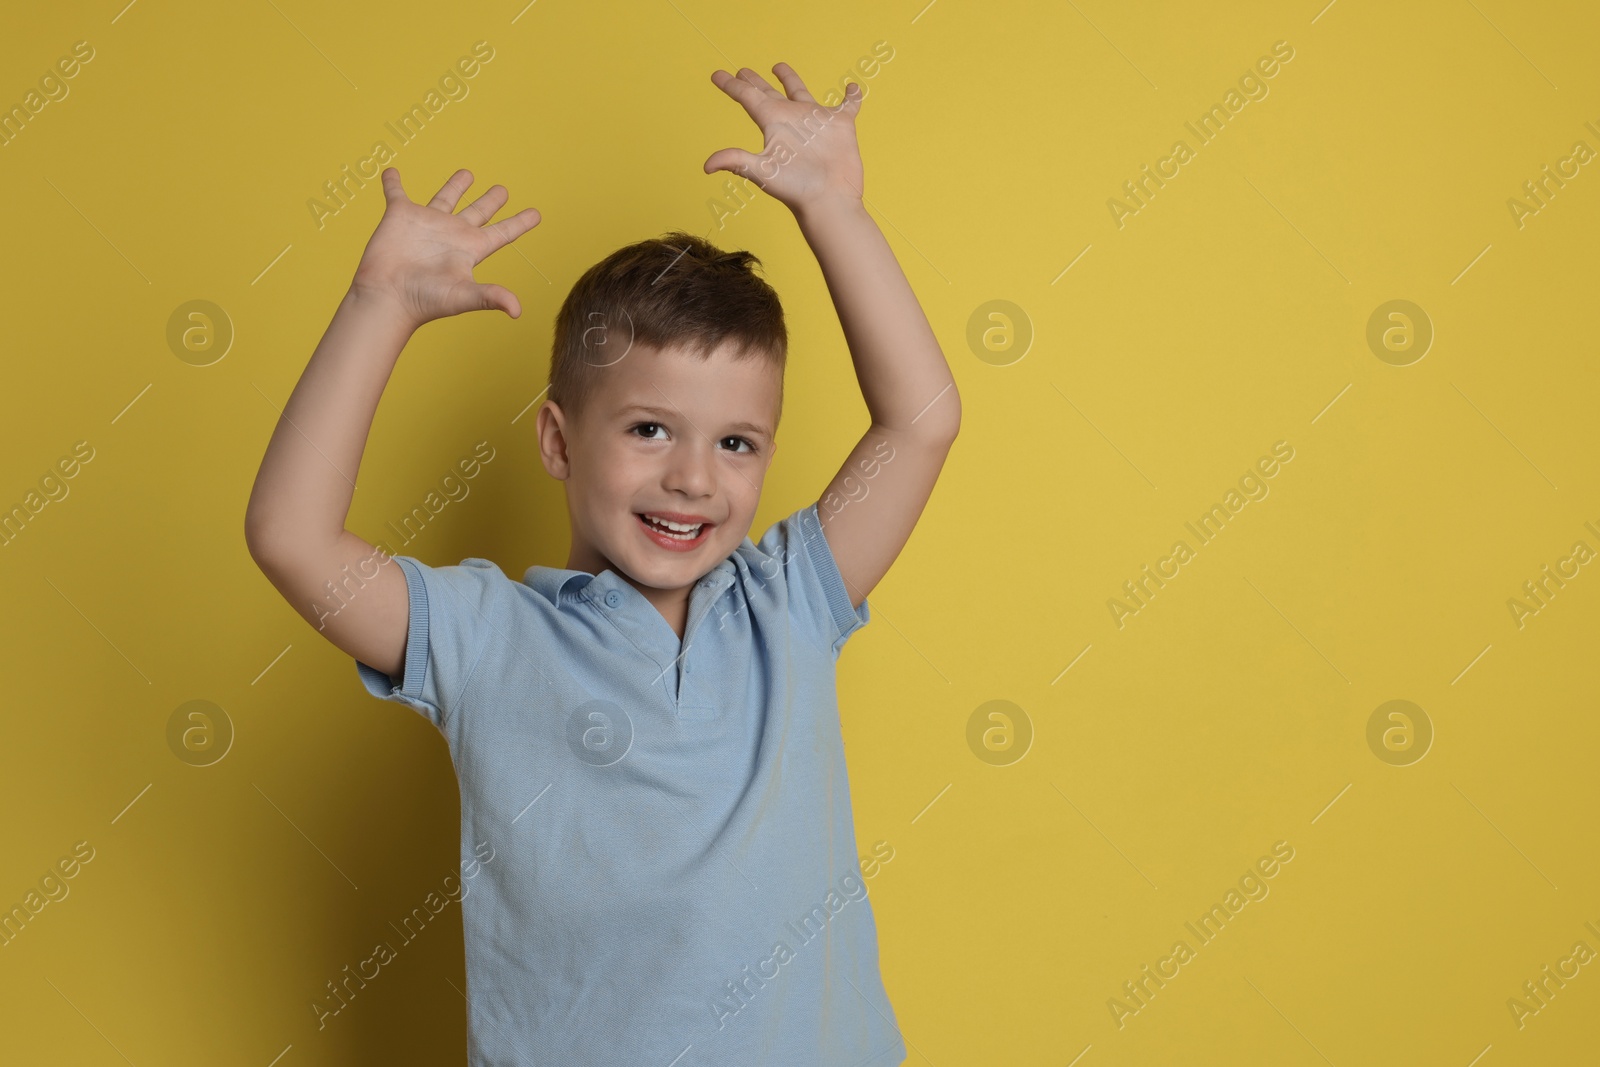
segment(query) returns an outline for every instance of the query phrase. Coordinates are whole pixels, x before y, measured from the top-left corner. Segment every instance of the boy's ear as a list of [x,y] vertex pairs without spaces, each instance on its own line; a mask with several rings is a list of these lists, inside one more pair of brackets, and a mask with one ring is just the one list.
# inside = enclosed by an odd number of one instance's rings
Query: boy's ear
[[536,427],[541,459],[546,471],[555,479],[565,481],[570,473],[566,420],[566,415],[555,402],[546,399],[537,413]]

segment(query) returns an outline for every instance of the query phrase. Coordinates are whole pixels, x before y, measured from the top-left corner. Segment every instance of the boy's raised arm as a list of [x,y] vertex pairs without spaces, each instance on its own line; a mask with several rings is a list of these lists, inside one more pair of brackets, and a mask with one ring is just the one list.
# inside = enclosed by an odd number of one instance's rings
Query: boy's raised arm
[[245,519],[246,542],[253,559],[293,607],[337,647],[360,661],[397,677],[403,673],[408,624],[408,597],[404,575],[371,544],[345,528],[359,466],[378,402],[407,339],[425,321],[468,311],[499,308],[515,319],[521,314],[518,299],[502,286],[473,282],[472,266],[538,224],[539,213],[531,207],[492,225],[488,221],[507,201],[507,191],[497,184],[457,214],[453,210],[472,182],[470,171],[457,171],[426,206],[411,201],[404,193],[396,168],[381,173],[386,199],[385,214],[367,246],[350,285],[276,425],[252,491]]
[[719,70],[711,76],[720,89],[739,102],[762,129],[766,144],[760,156],[738,149],[723,149],[706,160],[705,171],[729,170],[746,176],[791,209],[819,262],[842,325],[872,423],[819,498],[818,514],[854,607],[859,607],[901,551],[923,510],[960,426],[960,403],[954,380],[934,333],[888,243],[863,204],[862,170],[854,126],[862,97],[860,87],[852,82],[844,102],[832,108],[817,103],[792,68],[781,62],[773,68],[788,96],[747,67],[734,76]]

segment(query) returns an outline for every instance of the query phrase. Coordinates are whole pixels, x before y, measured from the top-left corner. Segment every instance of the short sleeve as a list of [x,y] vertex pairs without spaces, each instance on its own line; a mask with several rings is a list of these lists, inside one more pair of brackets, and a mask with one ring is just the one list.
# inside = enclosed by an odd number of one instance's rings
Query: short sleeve
[[859,609],[852,606],[849,593],[821,526],[817,503],[812,503],[776,523],[765,532],[757,546],[761,553],[778,562],[787,585],[790,611],[795,623],[837,656],[848,638],[871,620],[869,602],[863,598]]
[[408,627],[402,676],[398,679],[357,660],[357,673],[368,694],[412,707],[441,729],[466,689],[493,632],[499,584],[509,581],[493,561],[467,558],[460,566],[432,567],[410,556],[391,556],[400,565],[406,580],[409,604]]

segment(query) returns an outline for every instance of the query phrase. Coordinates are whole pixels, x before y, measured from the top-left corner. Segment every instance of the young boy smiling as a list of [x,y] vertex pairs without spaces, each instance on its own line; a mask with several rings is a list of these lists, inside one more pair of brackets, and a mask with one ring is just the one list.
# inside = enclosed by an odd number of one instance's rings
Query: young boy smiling
[[509,290],[472,280],[472,267],[540,221],[534,208],[490,223],[509,196],[498,184],[457,213],[472,174],[459,170],[425,206],[409,200],[393,167],[382,173],[387,206],[348,290],[274,429],[245,517],[248,549],[272,584],[333,644],[353,657],[367,692],[417,709],[445,734],[461,787],[462,856],[483,841],[497,853],[463,907],[471,1064],[620,1063],[874,1067],[902,1062],[907,1051],[879,975],[876,931],[856,849],[835,690],[835,660],[849,636],[871,619],[866,599],[909,538],[959,429],[960,401],[939,344],[890,248],[865,208],[855,122],[863,93],[854,83],[836,108],[818,105],[791,67],[777,64],[781,92],[752,70],[712,73],[713,84],[743,106],[765,136],[761,154],[724,148],[703,169],[741,174],[790,209],[822,269],[848,344],[871,423],[820,496],[752,540],[747,536],[776,447],[787,336],[777,295],[749,269],[754,258],[681,233],[617,250],[578,280],[558,315],[548,395],[536,417],[542,463],[564,485],[573,539],[566,568],[535,566],[515,582],[484,558],[438,567],[383,552],[344,527],[371,418],[406,340],[425,321],[479,309],[522,310]]

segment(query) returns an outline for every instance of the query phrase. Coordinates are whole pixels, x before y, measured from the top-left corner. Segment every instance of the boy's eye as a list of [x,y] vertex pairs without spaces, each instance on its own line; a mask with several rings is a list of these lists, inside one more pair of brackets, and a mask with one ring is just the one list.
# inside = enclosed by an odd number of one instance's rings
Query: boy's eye
[[[721,444],[727,446],[730,441],[734,444],[727,450],[741,454],[758,452],[756,444],[743,436],[730,435],[721,439]],[[663,439],[648,431],[660,430],[664,431],[662,424],[650,422],[633,424],[629,431],[646,440],[659,440]]]

